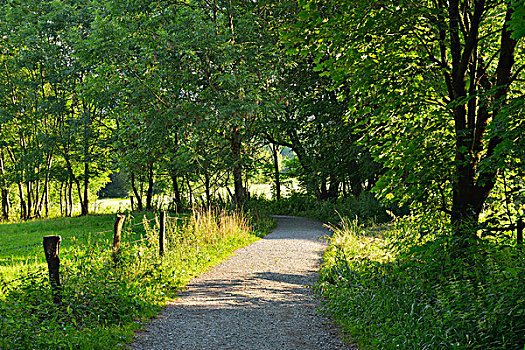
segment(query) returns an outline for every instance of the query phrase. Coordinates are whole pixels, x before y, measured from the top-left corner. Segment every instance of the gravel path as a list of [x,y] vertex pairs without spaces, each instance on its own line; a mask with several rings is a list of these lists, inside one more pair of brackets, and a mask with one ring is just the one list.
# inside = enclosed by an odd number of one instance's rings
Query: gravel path
[[276,216],[277,228],[265,238],[247,247],[237,250],[233,257],[193,280],[179,298],[168,305],[157,319],[153,320],[144,331],[138,332],[131,349],[221,349],[256,350],[271,349],[279,350],[306,349],[349,349],[337,336],[329,321],[317,314],[318,303],[310,286],[315,282],[323,251],[326,245],[321,238],[329,233],[318,221],[301,218]]

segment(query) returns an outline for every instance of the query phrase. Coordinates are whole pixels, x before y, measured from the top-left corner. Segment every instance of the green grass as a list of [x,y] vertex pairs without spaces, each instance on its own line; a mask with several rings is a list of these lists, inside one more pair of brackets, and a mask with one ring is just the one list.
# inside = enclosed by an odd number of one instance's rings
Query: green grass
[[[46,271],[43,269],[34,273],[27,273],[20,269],[16,270],[17,282],[9,285],[1,284],[2,290],[0,308],[0,348],[19,349],[35,348],[42,349],[105,349],[118,348],[131,341],[134,331],[141,327],[143,321],[155,315],[163,304],[172,297],[193,277],[213,266],[229,255],[236,249],[259,239],[247,218],[236,212],[213,212],[197,213],[183,220],[169,220],[167,231],[167,252],[162,258],[158,256],[158,228],[155,220],[133,227],[130,219],[124,235],[122,248],[117,260],[113,260],[108,238],[90,242],[86,233],[112,227],[113,215],[83,218],[47,220],[22,224],[5,225],[12,236],[21,231],[30,242],[32,237],[41,239],[42,234],[59,233],[71,241],[61,261],[62,303],[58,305],[53,304]],[[81,236],[84,241],[74,241],[73,236]],[[24,259],[23,253],[18,253],[19,261]]]
[[[60,246],[61,256],[67,257],[71,248],[78,245],[97,243],[109,245],[112,240],[115,214],[102,214],[82,217],[56,218],[15,223],[1,223],[0,228],[2,243],[0,247],[0,279],[6,279],[15,277],[21,271],[31,270],[42,266],[45,262],[42,243],[44,235],[59,235],[63,238]],[[144,234],[144,228],[137,224],[143,220],[145,214],[149,220],[154,217],[153,213],[135,214],[135,218],[132,214],[126,218],[125,226],[130,234],[131,239]]]
[[363,349],[524,349],[525,337],[525,257],[521,248],[509,245],[501,246],[489,241],[480,241],[468,248],[459,249],[454,237],[448,234],[445,226],[431,219],[425,224],[430,230],[405,219],[385,226],[366,228],[347,221],[341,228],[334,228],[335,232],[325,258],[317,288],[325,301],[325,309],[343,329],[345,333]]
[[100,213],[111,213],[129,211],[131,208],[130,199],[124,198],[109,198],[107,199],[99,199],[94,202],[91,209],[93,212]]

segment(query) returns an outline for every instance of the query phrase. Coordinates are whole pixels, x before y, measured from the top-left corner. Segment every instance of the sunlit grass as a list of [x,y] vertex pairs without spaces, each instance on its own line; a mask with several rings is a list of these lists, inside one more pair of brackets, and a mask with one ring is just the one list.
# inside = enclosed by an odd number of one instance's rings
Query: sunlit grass
[[[189,217],[167,217],[167,248],[163,256],[159,256],[158,246],[158,216],[139,214],[129,218],[123,233],[122,248],[117,260],[113,259],[108,239],[95,243],[71,244],[61,263],[61,273],[63,285],[62,304],[57,306],[52,303],[46,271],[30,275],[18,269],[18,276],[23,278],[15,285],[0,285],[5,294],[0,295],[0,348],[20,349],[33,348],[72,348],[107,349],[119,347],[132,339],[133,332],[141,326],[141,322],[155,315],[161,305],[171,298],[193,277],[215,265],[228,256],[236,249],[256,241],[259,237],[255,235],[249,220],[242,213],[211,210],[203,212],[196,211]],[[70,219],[68,225],[60,221],[41,222],[35,236],[39,237],[46,227],[68,226],[67,231],[53,229],[52,233],[67,233],[80,235],[83,222],[89,230],[112,227],[113,215]],[[11,233],[22,232],[31,235],[31,222],[26,225],[10,227]],[[76,232],[70,228],[79,226]],[[20,260],[25,255],[20,253]]]
[[424,224],[410,218],[399,220],[384,226],[363,227],[354,222],[344,221],[340,228],[333,228],[334,233],[321,270],[318,288],[324,299],[326,309],[347,334],[363,349],[405,348],[409,349],[522,349],[525,341],[525,283],[522,277],[525,265],[525,260],[519,247],[494,245],[490,240],[481,241],[475,246],[460,249],[454,243],[456,237],[447,233],[446,225],[434,218],[427,217]]
[[390,228],[392,226],[376,226],[374,230],[362,227],[355,221],[344,218],[341,221],[339,226],[335,227],[329,226],[334,233],[331,239],[332,246],[338,248],[340,253],[357,261],[362,260],[367,260],[381,263],[393,260],[394,257],[391,251],[388,250],[388,242],[381,234],[387,227]]
[[100,213],[109,213],[122,212],[131,210],[131,204],[129,199],[121,198],[110,198],[106,199],[99,199],[94,202],[90,208],[91,212]]
[[[97,244],[108,246],[112,243],[115,214],[101,214],[81,217],[73,217],[32,220],[27,222],[7,223],[0,223],[0,232],[2,232],[2,244],[0,248],[0,280],[9,280],[14,278],[22,272],[33,271],[45,266],[45,258],[43,248],[43,237],[49,235],[58,235],[62,237],[62,241],[60,245],[60,254],[61,258],[67,259],[71,249],[80,246]],[[135,224],[142,222],[144,214],[150,219],[154,217],[154,213],[145,213],[141,214],[135,213],[136,217],[128,215],[125,222],[126,231],[130,239],[137,237],[144,233],[144,227]]]

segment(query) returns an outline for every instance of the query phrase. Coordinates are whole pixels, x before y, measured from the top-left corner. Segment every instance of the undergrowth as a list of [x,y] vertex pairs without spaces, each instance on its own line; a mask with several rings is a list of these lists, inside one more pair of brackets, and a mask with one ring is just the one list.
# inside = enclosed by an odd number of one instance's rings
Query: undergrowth
[[272,214],[287,215],[313,218],[334,225],[338,225],[343,217],[350,218],[358,218],[359,222],[376,223],[381,223],[389,221],[391,219],[386,210],[377,200],[372,193],[363,192],[359,197],[341,198],[334,200],[319,201],[313,197],[296,193],[288,197],[277,200],[268,200],[264,198],[254,198],[249,201],[247,206],[261,212],[266,212]]
[[324,300],[326,309],[352,340],[357,342],[362,349],[524,349],[525,337],[525,255],[522,248],[510,244],[504,245],[494,243],[488,240],[478,240],[467,248],[459,249],[455,237],[449,234],[446,226],[440,226],[438,221],[427,223],[426,227],[435,227],[430,230],[404,218],[387,226],[367,228],[346,220],[341,228],[335,228],[331,244],[325,255],[325,260],[317,288]]
[[181,224],[167,226],[167,249],[164,256],[158,257],[157,223],[145,224],[142,240],[123,244],[117,259],[112,259],[112,252],[104,245],[79,245],[71,248],[67,259],[61,262],[62,290],[62,302],[57,305],[53,303],[47,275],[44,270],[23,274],[15,284],[3,286],[0,307],[0,348],[20,349],[104,349],[120,347],[131,340],[134,331],[141,327],[142,321],[155,315],[161,305],[171,298],[193,277],[219,262],[238,248],[259,239],[253,232],[250,222],[241,213],[208,211],[195,213]]

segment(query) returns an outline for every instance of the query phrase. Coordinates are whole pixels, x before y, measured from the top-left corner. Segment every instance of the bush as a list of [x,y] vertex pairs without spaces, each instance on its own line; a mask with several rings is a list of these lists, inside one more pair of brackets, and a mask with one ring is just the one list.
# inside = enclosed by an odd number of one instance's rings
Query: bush
[[379,203],[371,193],[364,192],[358,198],[342,198],[332,201],[320,201],[310,196],[298,194],[293,194],[289,197],[281,199],[277,201],[263,198],[257,198],[250,200],[246,207],[273,214],[308,217],[336,225],[340,222],[342,218],[357,218],[361,222],[372,223],[370,222],[381,223],[389,221],[390,217],[387,213],[386,209]]
[[420,227],[406,220],[387,227],[368,229],[347,222],[340,230],[335,227],[330,249],[327,251],[317,290],[326,298],[325,308],[351,337],[365,349],[523,349],[525,340],[525,259],[520,248],[509,246],[497,246],[488,241],[481,241],[466,249],[458,250],[453,237],[443,228],[435,232],[433,237],[422,236]]

